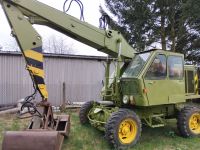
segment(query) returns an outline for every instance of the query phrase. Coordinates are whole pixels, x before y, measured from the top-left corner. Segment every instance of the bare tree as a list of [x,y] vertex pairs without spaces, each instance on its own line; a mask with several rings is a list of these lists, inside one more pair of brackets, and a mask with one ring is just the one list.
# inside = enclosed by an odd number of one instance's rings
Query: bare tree
[[3,49],[3,48],[0,44],[0,51],[4,50]]
[[[68,42],[62,37],[57,37],[53,35],[54,36],[51,36],[47,38],[42,42],[44,43],[43,46],[44,52],[48,53],[65,54],[75,54],[75,50],[72,49],[73,44],[68,44]],[[3,46],[0,45],[0,50],[9,51],[20,51],[20,49],[15,39],[13,38],[7,43],[2,44]]]
[[72,44],[68,44],[64,38],[62,37],[57,37],[53,35],[54,36],[50,36],[47,40],[44,40],[44,46],[43,44],[44,52],[50,53],[63,54],[74,54],[75,52],[72,48],[73,45]]

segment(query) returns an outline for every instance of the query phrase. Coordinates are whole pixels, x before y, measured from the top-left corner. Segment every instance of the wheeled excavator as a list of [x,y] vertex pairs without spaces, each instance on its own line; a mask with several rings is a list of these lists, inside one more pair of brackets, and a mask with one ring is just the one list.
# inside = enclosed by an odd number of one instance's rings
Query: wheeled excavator
[[[200,117],[199,98],[200,100],[198,81],[198,71],[196,67],[192,65],[184,65],[184,55],[182,54],[157,49],[141,52],[137,52],[133,47],[129,45],[120,32],[105,28],[98,28],[87,23],[35,0],[0,0],[1,4],[11,27],[12,31],[12,35],[16,38],[26,62],[27,68],[34,83],[35,90],[39,92],[43,100],[37,104],[37,107],[30,102],[33,95],[28,97],[24,105],[26,107],[32,107],[34,111],[34,116],[27,131],[6,132],[3,144],[3,149],[18,149],[22,150],[29,149],[33,150],[40,149],[60,149],[63,138],[63,135],[68,135],[70,120],[69,116],[61,116],[54,120],[51,105],[47,102],[48,94],[44,79],[42,44],[42,38],[33,27],[34,24],[44,25],[56,30],[74,39],[90,46],[109,55],[113,59],[108,59],[105,71],[105,78],[104,87],[101,92],[102,97],[102,101],[88,101],[81,107],[79,115],[81,125],[89,123],[98,129],[105,132],[106,139],[117,149],[127,148],[136,144],[140,138],[143,124],[153,128],[166,126],[166,119],[176,118],[179,132],[184,137],[192,137],[200,135]],[[114,73],[110,75],[110,65],[112,61],[116,64]],[[38,106],[42,108],[43,112],[39,111]],[[33,145],[33,141],[38,143]]]

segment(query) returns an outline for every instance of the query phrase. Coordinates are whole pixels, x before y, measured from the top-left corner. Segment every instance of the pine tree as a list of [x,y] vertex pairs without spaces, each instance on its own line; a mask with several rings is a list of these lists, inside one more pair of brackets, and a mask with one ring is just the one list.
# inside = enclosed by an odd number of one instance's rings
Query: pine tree
[[[111,26],[121,31],[125,36],[125,37],[131,45],[141,51],[145,50],[146,46],[149,50],[152,45],[156,45],[160,44],[163,50],[169,49],[173,51],[180,52],[187,54],[188,51],[200,49],[200,8],[200,0],[131,0],[105,0],[106,6],[111,13],[118,18],[118,21],[113,23]],[[100,11],[105,13],[103,10]]]

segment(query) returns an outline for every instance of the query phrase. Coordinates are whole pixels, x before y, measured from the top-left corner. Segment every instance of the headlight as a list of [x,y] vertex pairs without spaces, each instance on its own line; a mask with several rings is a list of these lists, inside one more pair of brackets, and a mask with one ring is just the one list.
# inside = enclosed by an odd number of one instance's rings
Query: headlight
[[125,95],[124,97],[123,95],[123,102],[124,104],[128,104],[129,102],[129,96]]

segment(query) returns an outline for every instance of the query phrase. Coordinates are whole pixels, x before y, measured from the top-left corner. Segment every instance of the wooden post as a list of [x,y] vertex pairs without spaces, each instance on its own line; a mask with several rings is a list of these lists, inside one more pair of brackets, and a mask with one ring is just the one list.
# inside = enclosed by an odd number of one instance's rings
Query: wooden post
[[63,112],[65,111],[66,103],[66,85],[64,81],[62,84],[62,104],[60,108],[60,111]]
[[62,91],[63,95],[63,99],[62,97],[63,100],[62,105],[65,106],[66,104],[66,85],[64,81],[63,83],[63,87],[62,85],[63,89],[63,93]]

